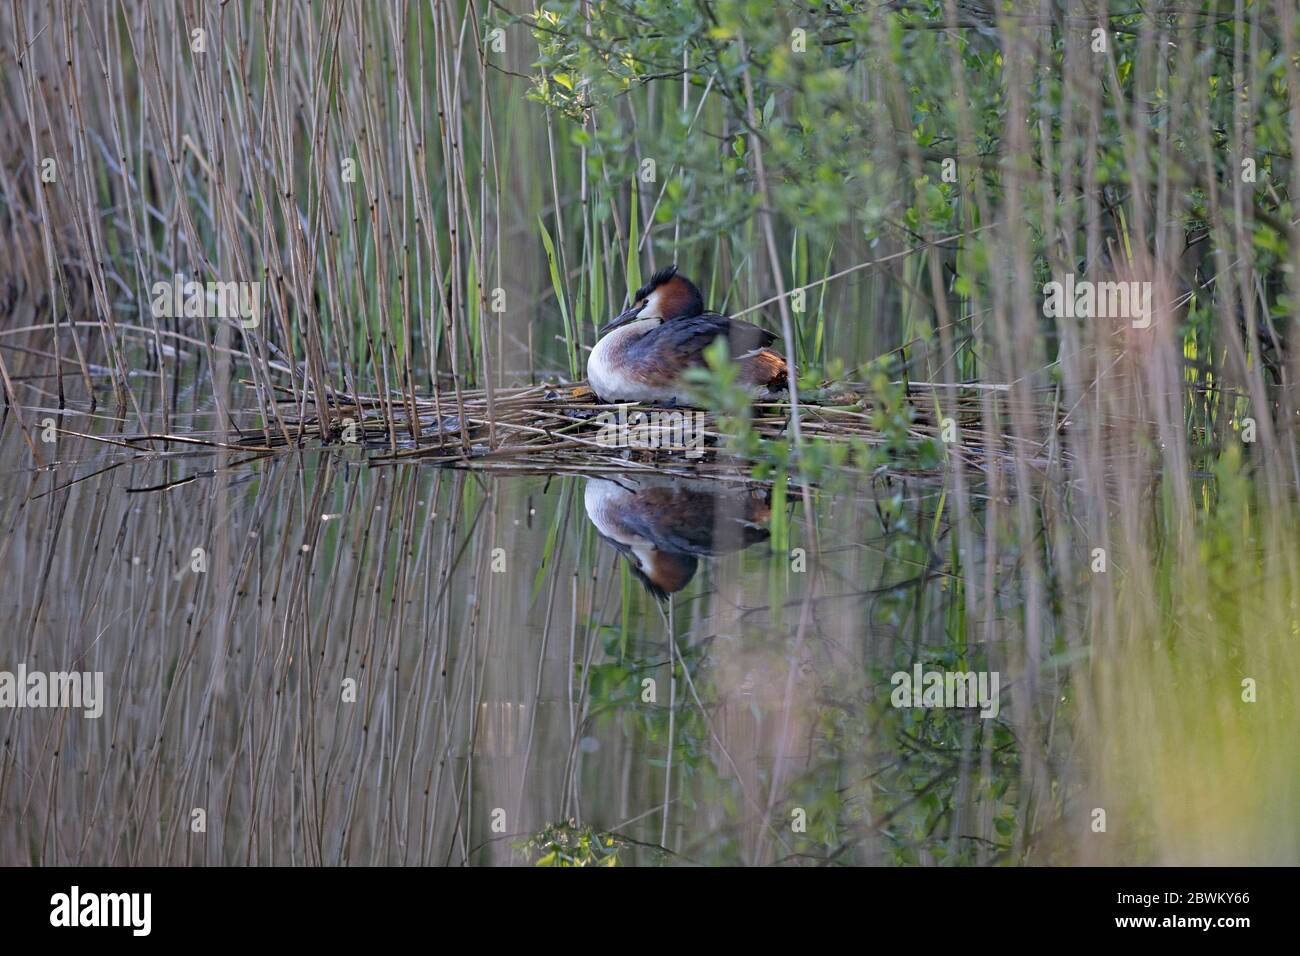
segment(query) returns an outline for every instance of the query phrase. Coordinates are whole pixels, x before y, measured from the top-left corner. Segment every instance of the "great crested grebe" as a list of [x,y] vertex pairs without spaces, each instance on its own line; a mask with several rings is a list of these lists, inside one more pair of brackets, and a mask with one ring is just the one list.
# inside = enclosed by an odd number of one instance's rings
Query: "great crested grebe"
[[694,576],[700,556],[714,556],[738,551],[768,539],[769,531],[759,525],[771,516],[768,495],[753,491],[739,492],[720,483],[655,475],[639,475],[613,479],[588,477],[584,499],[587,514],[601,536],[626,557],[633,572],[652,595],[660,599],[683,589]]
[[630,307],[598,331],[600,336],[587,361],[588,384],[603,402],[645,402],[688,405],[691,399],[681,375],[686,369],[705,365],[703,351],[721,335],[728,339],[732,358],[740,365],[739,380],[755,398],[772,398],[787,387],[787,363],[783,356],[767,347],[778,337],[773,333],[743,321],[705,310],[701,291],[672,266],[657,272],[634,296]]

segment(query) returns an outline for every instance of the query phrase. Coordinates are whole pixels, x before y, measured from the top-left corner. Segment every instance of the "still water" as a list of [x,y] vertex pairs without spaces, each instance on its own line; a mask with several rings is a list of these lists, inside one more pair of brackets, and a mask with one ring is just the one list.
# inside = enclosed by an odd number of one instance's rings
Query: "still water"
[[[1,433],[0,669],[103,674],[102,716],[62,707],[0,709],[0,864],[529,864],[541,858],[628,863],[995,863],[1011,851],[1022,760],[1005,713],[892,705],[893,674],[945,663],[972,670],[963,597],[949,566],[956,552],[944,479],[856,474],[832,487],[760,486],[739,475],[651,474],[633,461],[625,472],[521,474],[367,462],[365,450],[319,448],[265,455],[181,449],[147,457],[85,438],[62,435],[39,470],[10,414]],[[115,434],[106,421],[63,425],[67,430]],[[997,670],[1000,648],[980,650],[981,669]],[[1001,583],[1014,603],[1015,577]]]

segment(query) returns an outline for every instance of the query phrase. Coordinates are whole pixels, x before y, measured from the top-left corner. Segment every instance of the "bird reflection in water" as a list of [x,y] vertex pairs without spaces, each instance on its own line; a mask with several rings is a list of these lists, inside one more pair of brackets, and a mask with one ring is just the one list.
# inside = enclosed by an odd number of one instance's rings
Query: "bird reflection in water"
[[761,525],[770,517],[769,493],[726,482],[652,475],[587,478],[584,507],[599,534],[626,557],[634,574],[654,597],[662,599],[685,588],[696,573],[700,556],[715,556],[739,551],[768,539],[769,531]]

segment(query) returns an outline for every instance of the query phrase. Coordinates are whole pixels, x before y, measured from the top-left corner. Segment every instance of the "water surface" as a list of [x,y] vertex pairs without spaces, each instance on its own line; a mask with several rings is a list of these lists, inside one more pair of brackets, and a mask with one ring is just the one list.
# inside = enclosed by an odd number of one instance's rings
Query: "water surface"
[[95,721],[59,709],[0,711],[5,739],[4,863],[523,863],[542,855],[525,844],[531,834],[613,833],[620,862],[933,861],[949,855],[987,863],[1008,847],[990,815],[971,812],[1013,767],[999,747],[1001,723],[970,712],[900,710],[889,705],[891,672],[961,655],[945,635],[960,609],[944,565],[951,546],[942,480],[860,476],[834,489],[761,486],[734,474],[724,480],[648,475],[634,462],[625,474],[505,475],[411,464],[372,466],[361,448],[307,449],[259,457],[233,451],[185,450],[144,458],[113,446],[65,435],[37,471],[11,417],[4,430],[4,649],[31,669],[105,672],[105,714]]

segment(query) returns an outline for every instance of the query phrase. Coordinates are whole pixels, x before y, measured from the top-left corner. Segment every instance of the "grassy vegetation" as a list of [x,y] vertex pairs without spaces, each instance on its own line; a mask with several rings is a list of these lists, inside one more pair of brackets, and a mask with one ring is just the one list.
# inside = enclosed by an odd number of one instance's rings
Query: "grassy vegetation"
[[[672,840],[668,806],[722,805],[717,858],[735,862],[1293,862],[1299,857],[1300,363],[1296,312],[1300,25],[1292,2],[1161,3],[1114,13],[1080,2],[1029,6],[980,0],[772,4],[765,0],[69,5],[52,0],[0,9],[0,379],[9,447],[44,463],[39,420],[53,414],[65,434],[203,436],[265,452],[337,441],[349,416],[388,466],[430,455],[442,464],[530,443],[548,456],[535,468],[576,471],[589,462],[580,427],[536,414],[551,385],[579,381],[596,330],[646,274],[675,261],[713,307],[767,325],[799,368],[804,392],[849,380],[858,403],[833,410],[794,399],[750,410],[724,362],[699,376],[715,435],[751,476],[774,486],[760,658],[782,718],[743,775],[721,758],[709,708],[732,705],[744,672],[695,652],[712,614],[684,623],[636,592],[624,572],[617,630],[583,617],[589,657],[572,670],[592,720],[625,717],[668,758],[647,787],[678,790],[643,840],[701,860],[700,841]],[[889,707],[887,674],[917,661],[1005,675],[998,721]],[[153,285],[176,276],[260,283],[260,324],[156,316]],[[1127,316],[1045,316],[1044,283],[1074,278],[1150,283],[1148,326]],[[603,846],[578,814],[524,846],[552,862],[658,854],[634,841]],[[844,567],[823,547],[841,493],[870,511],[855,546],[880,559]],[[523,591],[546,603],[549,634],[561,511]],[[672,706],[640,707],[625,678],[657,667],[675,689]],[[576,743],[569,747],[561,811],[578,805]],[[0,517],[33,533],[60,525],[14,506]],[[143,858],[167,857],[170,844],[119,831]],[[781,565],[793,547],[807,550],[808,578]],[[811,808],[807,832],[791,834],[788,806]],[[570,594],[576,635],[581,615],[596,615],[594,601]],[[37,631],[44,601],[15,601]],[[343,860],[347,837],[309,858]],[[373,584],[406,593],[385,564]],[[474,539],[473,561],[489,562],[491,539]],[[89,565],[75,564],[63,579],[85,587]],[[1093,832],[1094,810],[1107,810],[1106,833]]]

